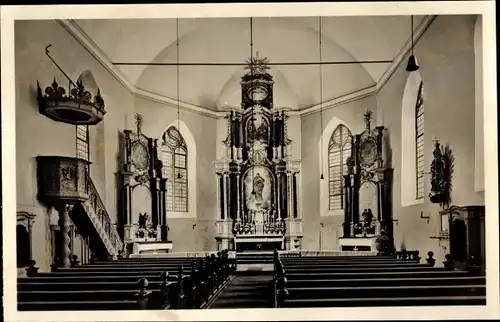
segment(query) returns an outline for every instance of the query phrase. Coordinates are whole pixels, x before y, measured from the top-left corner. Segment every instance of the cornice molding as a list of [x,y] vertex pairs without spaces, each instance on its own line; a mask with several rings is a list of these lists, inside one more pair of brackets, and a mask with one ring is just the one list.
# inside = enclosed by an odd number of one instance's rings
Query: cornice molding
[[[177,101],[171,98],[149,91],[136,87],[117,67],[113,65],[111,60],[97,45],[80,27],[74,20],[68,19],[63,20],[56,20],[123,86],[136,97],[158,102],[177,109]],[[376,94],[388,81],[397,69],[411,49],[411,36],[410,36],[392,62],[378,81],[372,86],[351,92],[332,99],[321,104],[317,104],[300,110],[292,110],[291,113],[295,116],[305,116],[313,114],[321,110],[326,110],[357,100]],[[179,102],[179,106],[182,110],[214,118],[218,118],[226,116],[224,111],[214,111],[207,108],[184,102]],[[414,32],[414,44],[416,45],[421,37],[427,30],[436,17],[436,15],[431,15],[423,18],[422,22],[418,25]]]
[[[162,95],[136,87],[134,91],[135,97],[149,100],[161,103],[173,108],[177,108],[177,101]],[[179,101],[179,109],[185,111],[210,117],[214,118],[218,118],[219,114],[224,112],[214,111],[209,109]]]
[[376,84],[372,85],[372,86],[362,89],[351,92],[330,100],[321,104],[317,104],[307,108],[300,110],[299,112],[301,116],[306,116],[320,111],[320,109],[324,111],[338,106],[344,104],[370,96],[376,93],[377,89]]
[[90,54],[124,87],[130,92],[133,93],[135,92],[135,87],[119,69],[114,66],[109,58],[97,45],[80,27],[74,20],[64,19],[66,20],[57,20]]

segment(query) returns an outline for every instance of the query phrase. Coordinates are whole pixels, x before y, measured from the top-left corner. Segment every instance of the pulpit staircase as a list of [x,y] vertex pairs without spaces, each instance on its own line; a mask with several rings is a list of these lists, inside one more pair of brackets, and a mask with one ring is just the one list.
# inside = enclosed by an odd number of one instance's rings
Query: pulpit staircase
[[84,202],[77,203],[70,213],[70,217],[82,235],[89,236],[89,247],[96,257],[101,259],[116,258],[123,248],[123,242],[116,228],[112,222],[101,198],[90,176],[88,189],[89,199]]

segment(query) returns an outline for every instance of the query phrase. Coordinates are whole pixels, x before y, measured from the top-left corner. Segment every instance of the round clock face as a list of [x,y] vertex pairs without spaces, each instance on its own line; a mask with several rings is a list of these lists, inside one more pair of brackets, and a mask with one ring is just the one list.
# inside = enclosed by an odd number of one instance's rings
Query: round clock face
[[268,94],[267,90],[263,87],[259,86],[253,88],[248,91],[248,96],[254,101],[261,101],[265,99],[268,95]]
[[131,155],[134,166],[140,170],[147,168],[148,162],[148,155],[146,147],[143,144],[137,143],[132,147],[132,155]]

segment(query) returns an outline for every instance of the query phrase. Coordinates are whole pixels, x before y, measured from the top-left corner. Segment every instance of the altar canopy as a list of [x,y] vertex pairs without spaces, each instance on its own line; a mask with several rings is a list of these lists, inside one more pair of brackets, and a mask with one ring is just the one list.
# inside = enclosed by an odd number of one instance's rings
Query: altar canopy
[[218,187],[218,198],[219,206],[216,238],[219,249],[254,250],[275,249],[300,249],[300,241],[302,237],[302,229],[297,198],[297,178],[299,171],[300,161],[293,158],[291,151],[291,141],[288,136],[287,129],[288,109],[274,107],[273,94],[273,77],[267,72],[269,68],[267,58],[261,58],[257,56],[249,60],[246,67],[248,71],[241,79],[241,107],[229,108],[226,113],[227,125],[227,137],[222,143],[223,157],[215,162]]

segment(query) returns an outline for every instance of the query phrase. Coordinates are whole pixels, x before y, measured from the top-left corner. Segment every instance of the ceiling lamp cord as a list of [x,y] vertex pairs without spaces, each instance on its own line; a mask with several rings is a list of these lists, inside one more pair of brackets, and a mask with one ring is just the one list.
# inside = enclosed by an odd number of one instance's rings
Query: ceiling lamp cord
[[414,28],[413,15],[411,15],[411,54],[408,60],[408,62],[406,70],[409,72],[417,71],[419,68],[418,63],[417,65],[416,59],[414,53]]
[[411,50],[413,56],[414,54],[414,28],[413,19],[413,15],[411,15]]
[[[250,17],[250,69],[251,83],[251,87],[253,87],[253,74],[254,70],[253,61],[253,19],[254,18]],[[252,171],[252,190],[251,194],[254,195],[256,194],[253,183],[255,178],[255,157],[254,142],[256,133],[254,131],[254,139],[253,137],[251,141],[252,143],[251,149],[252,153],[252,164],[253,162]],[[252,101],[251,111],[251,119],[254,130],[255,128],[254,105]],[[253,91],[249,91],[252,93],[252,99],[253,101]]]
[[[179,101],[180,97],[179,92],[180,79],[179,74],[180,76],[179,67],[179,20],[177,17],[176,22],[176,36],[177,40],[176,45],[176,55],[177,63],[176,70],[177,84],[176,88],[177,94],[176,92],[177,98],[177,129],[180,134],[180,105]],[[177,177],[177,179],[181,179],[181,174],[182,173],[178,172]]]
[[323,148],[323,80],[322,57],[322,18],[320,15],[319,20],[319,48],[320,70],[320,149],[321,167],[321,171],[320,180],[324,179],[323,169],[324,171]]

